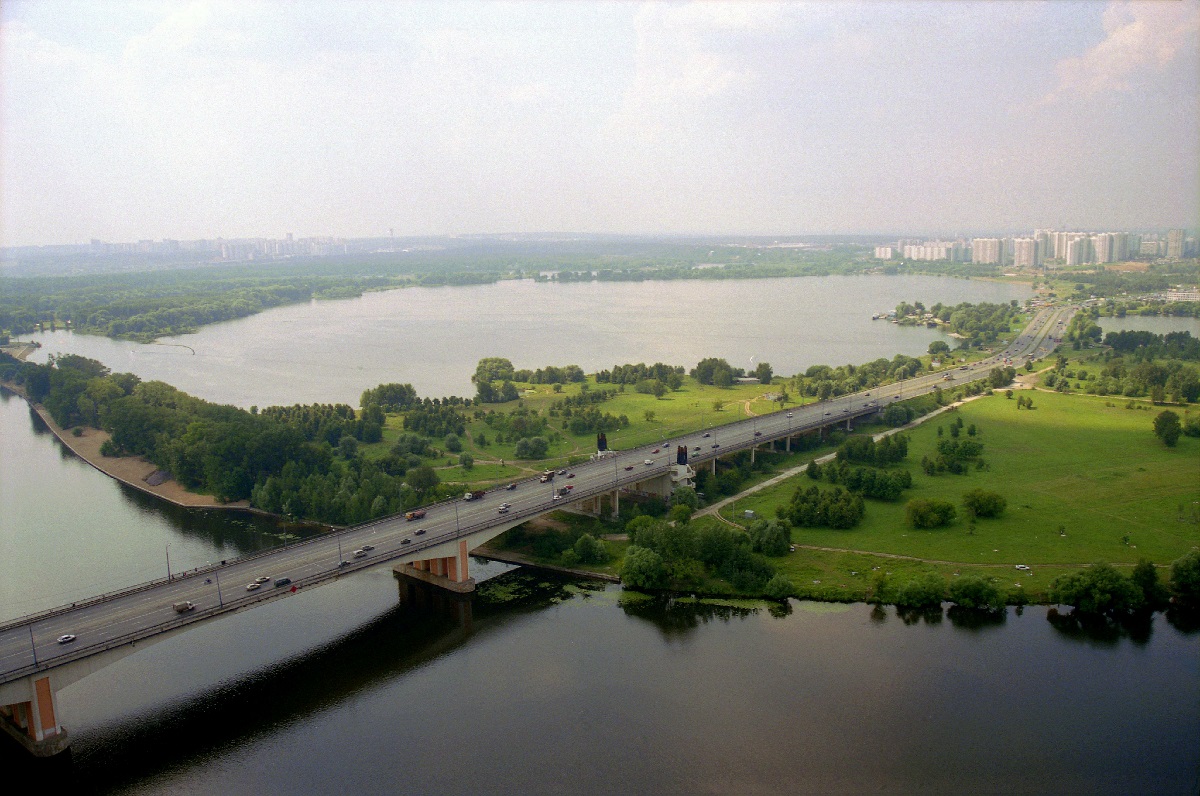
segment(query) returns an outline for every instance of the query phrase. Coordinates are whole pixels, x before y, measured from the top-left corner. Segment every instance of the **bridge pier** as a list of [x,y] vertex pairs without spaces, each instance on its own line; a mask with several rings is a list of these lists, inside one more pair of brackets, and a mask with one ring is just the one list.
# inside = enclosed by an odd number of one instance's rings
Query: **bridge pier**
[[790,447],[791,435],[789,434],[785,439],[785,452],[790,453]]
[[28,700],[0,705],[0,725],[6,733],[37,757],[49,757],[65,751],[71,743],[66,730],[58,723],[57,694],[51,683],[51,673],[28,676],[5,687],[9,694],[5,701],[12,698],[12,685],[21,690],[27,689]]
[[468,575],[468,564],[469,558],[466,540],[459,540],[457,553],[451,556],[420,560],[400,564],[393,568],[393,573],[409,577],[457,593],[469,593],[475,591],[475,580]]

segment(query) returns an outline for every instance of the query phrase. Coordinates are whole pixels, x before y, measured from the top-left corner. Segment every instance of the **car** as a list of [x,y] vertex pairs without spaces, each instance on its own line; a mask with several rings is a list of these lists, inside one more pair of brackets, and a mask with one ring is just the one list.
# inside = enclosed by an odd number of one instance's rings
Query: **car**
[[660,448],[656,448],[652,450],[652,453],[656,454],[660,452]]
[[703,435],[704,438],[708,438],[711,436],[710,432],[705,432]]
[[500,507],[505,508],[511,508],[511,504],[507,502],[500,503]]
[[567,475],[568,480],[569,479],[573,479],[575,477],[575,473],[571,472],[570,471]]
[[353,553],[354,558],[358,558],[365,557],[368,552],[360,548],[361,549],[356,549]]
[[719,443],[713,443],[711,446],[712,449],[715,449],[719,447]]
[[361,549],[362,549],[369,552],[375,549],[373,545],[368,544],[364,544]]
[[830,416],[831,414],[832,413],[828,411],[824,413],[824,416]]
[[1018,564],[1014,566],[1017,570],[1026,571],[1030,571],[1030,567],[1022,564]]
[[699,446],[695,446],[693,450],[693,452],[698,453],[701,451],[701,447]]
[[645,460],[644,461],[644,465],[649,466],[653,465],[654,463],[652,459],[647,459]]
[[561,499],[561,495],[557,494],[553,495],[552,500],[557,501]]
[[567,470],[563,469],[559,469],[557,473],[559,475],[565,475],[567,474]]
[[57,638],[57,643],[61,644],[65,644],[70,643],[76,640],[76,635],[72,634],[65,634]]
[[869,407],[871,404],[871,402],[866,402],[862,405],[865,407]]
[[177,613],[186,613],[192,610],[196,607],[194,602],[189,601],[181,601],[173,604],[172,608]]
[[869,397],[871,393],[866,391],[865,396]]
[[349,566],[349,561],[344,560],[339,562],[338,566],[339,568],[343,568],[347,566]]
[[961,370],[966,370],[968,369],[968,365],[964,365],[959,368]]
[[514,482],[506,486],[506,490],[510,490],[508,491],[514,490],[517,488],[517,484]]
[[497,508],[497,512],[501,514],[507,513],[510,509],[506,506],[502,505]]
[[786,417],[791,418],[793,417],[793,413],[792,412],[788,412],[786,415]]
[[627,471],[631,471],[634,469],[633,465],[628,465],[623,468]]
[[255,582],[262,584],[267,582],[271,579],[266,576],[261,576],[257,578],[256,577]]
[[403,539],[402,539],[401,543],[402,545],[406,545],[411,544],[412,539],[407,538]]
[[426,529],[422,528],[420,528],[415,531],[415,535],[420,536],[420,535],[424,535],[426,533]]
[[253,591],[257,590],[261,588],[261,584],[257,582],[252,582],[254,583],[247,584],[245,588],[246,591]]
[[278,588],[283,587],[288,585],[292,583],[290,577],[282,577],[274,580],[274,587]]
[[573,489],[573,485],[569,484],[565,486],[566,491],[567,490],[571,490]]
[[753,436],[757,437],[762,435],[762,433],[763,432],[755,430],[757,431],[754,431]]

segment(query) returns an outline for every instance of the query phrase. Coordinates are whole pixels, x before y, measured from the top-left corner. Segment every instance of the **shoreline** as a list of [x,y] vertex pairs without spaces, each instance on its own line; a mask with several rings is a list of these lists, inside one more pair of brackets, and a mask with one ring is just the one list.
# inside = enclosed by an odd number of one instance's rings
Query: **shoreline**
[[214,496],[191,492],[170,477],[160,483],[152,485],[147,479],[160,471],[157,466],[140,456],[122,457],[107,457],[100,454],[100,447],[111,437],[106,431],[80,426],[83,434],[76,436],[61,429],[42,405],[32,402],[19,385],[0,381],[0,387],[24,400],[38,415],[58,440],[79,459],[103,474],[140,491],[183,508],[244,511],[273,517],[278,516],[253,508],[246,500],[220,504]]

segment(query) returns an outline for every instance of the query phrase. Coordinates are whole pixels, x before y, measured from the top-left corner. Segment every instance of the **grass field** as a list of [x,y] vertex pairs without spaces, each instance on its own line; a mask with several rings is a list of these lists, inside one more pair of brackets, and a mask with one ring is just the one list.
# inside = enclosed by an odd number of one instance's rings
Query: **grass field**
[[[1017,410],[1015,401],[996,395],[969,402],[956,411],[967,424],[977,424],[988,469],[964,475],[926,476],[918,466],[922,456],[934,450],[937,426],[947,426],[956,413],[945,414],[910,432],[911,444],[907,466],[913,473],[914,487],[895,503],[868,501],[866,517],[858,527],[848,530],[798,528],[792,533],[796,544],[898,555],[968,565],[1038,565],[1033,576],[1044,582],[1048,566],[1085,564],[1097,560],[1131,564],[1144,557],[1163,565],[1200,545],[1200,528],[1193,513],[1200,504],[1200,440],[1182,437],[1175,449],[1167,448],[1151,434],[1153,411],[1130,410],[1102,398],[1034,392],[1035,410]],[[904,522],[904,502],[915,497],[939,497],[960,504],[963,492],[976,487],[1001,492],[1009,503],[1001,518],[977,520],[974,535],[962,515],[952,526],[934,530],[915,530]],[[735,522],[744,509],[753,509],[763,516],[774,516],[775,508],[786,502],[799,484],[811,484],[805,475],[740,500],[725,516]]]

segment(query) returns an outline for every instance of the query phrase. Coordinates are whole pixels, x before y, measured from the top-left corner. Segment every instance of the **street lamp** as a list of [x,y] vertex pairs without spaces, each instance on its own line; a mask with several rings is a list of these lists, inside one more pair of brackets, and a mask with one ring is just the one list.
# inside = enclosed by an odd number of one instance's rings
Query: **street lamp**
[[33,656],[33,660],[34,666],[37,666],[36,649],[36,645],[35,645],[32,627],[32,623],[26,627],[28,627],[31,643],[31,648]]
[[218,593],[219,607],[223,607],[223,601],[219,579],[219,569],[214,571],[214,573],[216,580],[216,584]]
[[166,563],[169,583],[172,579],[169,557],[169,543],[165,545],[166,559]]
[[456,498],[453,502],[456,518],[456,537],[460,534],[459,514],[457,504],[458,500]]

